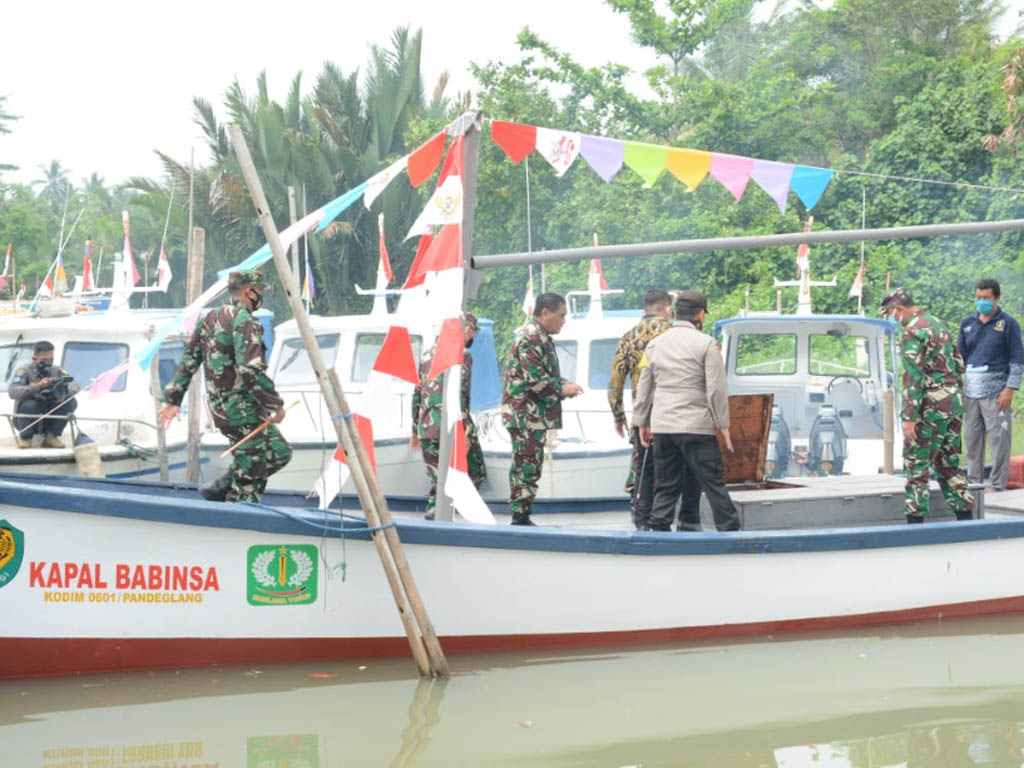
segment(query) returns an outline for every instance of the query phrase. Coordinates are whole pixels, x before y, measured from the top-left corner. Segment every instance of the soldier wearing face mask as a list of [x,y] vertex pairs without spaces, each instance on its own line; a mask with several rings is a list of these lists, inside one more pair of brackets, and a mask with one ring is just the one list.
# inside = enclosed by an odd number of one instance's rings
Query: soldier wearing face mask
[[34,345],[32,363],[16,370],[8,386],[8,394],[15,402],[15,413],[14,424],[17,431],[16,441],[19,448],[31,448],[33,435],[43,435],[42,448],[64,448],[65,444],[59,438],[67,424],[67,416],[75,410],[77,403],[73,396],[80,391],[80,387],[65,369],[54,365],[54,345],[48,341],[39,341]]

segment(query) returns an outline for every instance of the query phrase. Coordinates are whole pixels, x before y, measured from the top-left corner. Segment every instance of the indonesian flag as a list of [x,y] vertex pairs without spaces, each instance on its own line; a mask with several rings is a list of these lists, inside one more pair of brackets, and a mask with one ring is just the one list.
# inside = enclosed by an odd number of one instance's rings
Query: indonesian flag
[[124,253],[123,258],[130,267],[131,273],[132,285],[137,285],[141,278],[135,264],[131,247],[129,215],[127,211],[123,211],[122,216],[124,236]]
[[534,294],[532,276],[528,278],[526,291],[522,306],[523,312],[528,316],[533,316],[535,308],[536,300]]
[[467,450],[468,446],[463,423],[460,419],[455,422],[453,431],[452,452],[444,489],[446,495],[452,499],[452,504],[461,516],[472,523],[495,525],[495,518],[469,477],[468,472]]
[[590,262],[588,280],[588,287],[591,292],[595,293],[599,290],[607,291],[609,288],[604,276],[600,260],[591,258]]
[[865,265],[863,262],[859,268],[858,272],[848,294],[849,298],[858,298],[862,297],[863,285],[863,281],[865,274]]
[[385,239],[385,234],[382,227],[379,233],[379,241],[380,263],[389,284],[395,283],[395,278],[391,267]]
[[[365,388],[353,415],[354,422],[374,467],[372,420],[385,420],[395,404],[392,386],[395,377],[418,385],[418,371],[412,352],[411,339],[407,328],[393,325],[385,338],[366,383]],[[319,508],[327,509],[346,481],[350,472],[343,450],[339,446],[324,472],[315,484],[313,491],[319,498]]]
[[10,265],[12,253],[12,245],[13,244],[9,243],[7,248],[3,272],[0,276],[5,278],[10,275]]
[[165,250],[161,249],[157,268],[155,286],[164,292],[166,292],[173,276],[167,255]]
[[39,296],[45,296],[49,298],[54,298],[54,283],[51,274],[47,274],[43,284],[39,290]]
[[91,257],[92,243],[86,240],[83,261],[83,274],[82,291],[91,291],[94,287],[94,282],[92,272]]
[[[803,272],[809,271],[809,244],[803,243],[798,246],[797,257],[797,278],[799,279]],[[810,232],[813,217],[809,217],[803,228],[804,233]]]

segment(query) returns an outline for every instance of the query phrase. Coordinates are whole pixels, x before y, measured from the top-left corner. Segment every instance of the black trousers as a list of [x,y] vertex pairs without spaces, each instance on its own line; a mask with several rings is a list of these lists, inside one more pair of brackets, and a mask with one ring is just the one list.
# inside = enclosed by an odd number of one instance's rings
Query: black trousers
[[[652,526],[651,516],[655,493],[655,460],[653,446],[644,447],[639,438],[639,428],[634,427],[632,431],[633,455],[632,459],[635,482],[632,494],[632,516],[635,527],[640,531]],[[693,519],[699,520],[701,486],[696,476],[688,472],[681,485],[682,505],[680,512],[680,520]]]
[[74,411],[77,406],[77,399],[72,399],[64,403],[48,417],[37,422],[32,427],[28,426],[40,416],[49,412],[59,401],[53,400],[41,401],[31,395],[16,404],[15,412],[22,415],[14,418],[14,425],[17,430],[26,430],[19,433],[20,439],[28,439],[37,434],[50,434],[59,437],[63,432],[67,424],[67,418],[54,418],[60,416],[66,416]]
[[[723,479],[723,460],[716,438],[712,435],[680,433],[653,434],[655,485],[654,505],[651,514],[651,528],[657,530],[669,530],[673,518],[676,501],[690,476],[697,480],[707,497],[713,513],[716,527],[720,531],[740,530],[739,515],[730,498]],[[680,530],[701,531],[699,510],[686,509],[685,504],[680,516]]]

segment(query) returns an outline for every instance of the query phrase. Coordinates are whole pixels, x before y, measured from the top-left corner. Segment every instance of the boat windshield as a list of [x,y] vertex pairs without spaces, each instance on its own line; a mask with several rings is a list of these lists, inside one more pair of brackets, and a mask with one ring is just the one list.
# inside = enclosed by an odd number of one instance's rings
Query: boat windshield
[[793,334],[776,334],[768,333],[762,334],[748,333],[739,336],[736,347],[735,368],[737,375],[769,375],[792,374],[796,371],[797,336]]
[[[370,372],[385,338],[385,333],[359,333],[356,338],[355,354],[353,359],[351,382],[365,382],[368,378]],[[410,334],[410,338],[414,360],[419,361],[422,348],[422,336]]]
[[[609,384],[611,369],[619,339],[615,338],[601,339],[592,341],[590,345],[588,380],[588,386],[592,389],[607,389]],[[624,389],[631,389],[631,377],[626,376],[624,383]]]
[[555,346],[559,364],[559,370],[561,378],[570,381],[576,381],[578,353],[578,345],[576,340],[560,340],[555,342]]
[[158,356],[158,374],[161,391],[163,391],[176,375],[184,350],[184,342],[180,341],[171,341],[160,345]]
[[[276,370],[273,377],[276,386],[281,387],[316,383],[316,377],[302,339],[294,336],[284,341]],[[317,335],[316,340],[325,365],[329,368],[334,366],[340,339],[339,333]]]
[[3,375],[0,381],[0,392],[6,392],[11,378],[18,368],[29,363],[33,355],[34,343],[24,344],[5,345],[0,348],[0,363]]
[[865,336],[840,336],[829,334],[811,334],[809,338],[809,373],[817,375],[866,377],[870,375],[869,341]]
[[[70,341],[64,344],[62,365],[82,388],[88,387],[95,378],[128,359],[129,348],[127,344]],[[109,391],[115,392],[125,391],[127,373],[122,373]]]

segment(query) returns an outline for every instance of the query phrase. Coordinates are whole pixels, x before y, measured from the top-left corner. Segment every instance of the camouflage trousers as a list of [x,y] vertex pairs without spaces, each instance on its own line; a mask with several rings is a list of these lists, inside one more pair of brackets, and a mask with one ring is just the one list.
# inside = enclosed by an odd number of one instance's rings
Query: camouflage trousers
[[530,515],[542,471],[547,431],[543,429],[513,429],[508,429],[511,440],[511,461],[509,473],[510,491],[510,509],[514,521],[528,520]]
[[959,456],[961,452],[961,439],[962,417],[949,412],[958,413],[957,408],[951,408],[944,412],[938,409],[927,409],[924,417],[916,423],[916,436],[913,442],[904,441],[903,462],[906,476],[905,497],[905,514],[925,516],[929,513],[929,469],[934,468],[936,479],[946,502],[956,514],[973,510],[973,501],[968,490],[965,474],[959,467]]
[[[482,450],[475,425],[470,418],[463,421],[467,442],[467,455],[468,473],[471,480],[478,489],[486,478],[486,469]],[[422,455],[429,481],[429,488],[426,509],[427,515],[431,515],[436,505],[437,485],[437,469],[439,461],[440,445],[438,439],[428,439],[421,436],[420,442]]]
[[[226,497],[226,501],[245,501],[258,502],[267,484],[269,477],[287,464],[292,456],[292,450],[275,424],[270,424],[259,434],[235,451],[230,469],[231,485]],[[258,425],[231,427],[221,427],[222,434],[233,444],[242,439]]]

